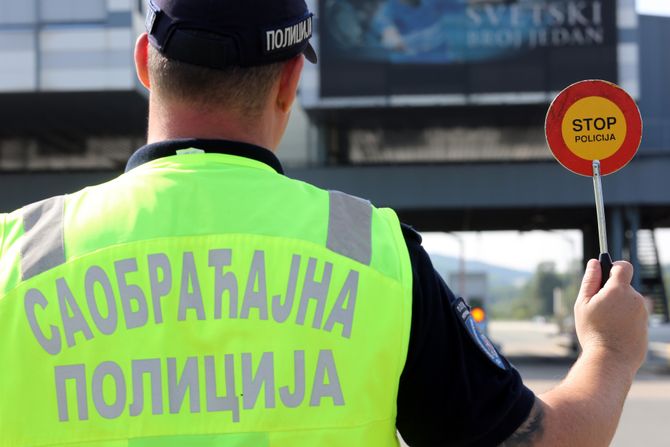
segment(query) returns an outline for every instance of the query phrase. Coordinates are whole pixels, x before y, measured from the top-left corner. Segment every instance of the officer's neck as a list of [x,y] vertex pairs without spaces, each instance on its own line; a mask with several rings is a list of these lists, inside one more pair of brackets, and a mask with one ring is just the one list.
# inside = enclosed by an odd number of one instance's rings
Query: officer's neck
[[154,143],[162,141],[185,138],[216,139],[238,141],[256,145],[275,151],[283,134],[285,126],[270,108],[262,112],[260,117],[251,119],[226,110],[196,107],[182,103],[162,102],[155,98],[150,98],[148,134],[148,143]]

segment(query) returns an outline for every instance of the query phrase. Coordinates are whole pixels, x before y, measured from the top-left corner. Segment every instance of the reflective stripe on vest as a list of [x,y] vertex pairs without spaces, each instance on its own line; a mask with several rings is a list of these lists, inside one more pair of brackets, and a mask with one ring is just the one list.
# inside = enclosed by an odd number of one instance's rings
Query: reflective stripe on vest
[[[22,280],[27,280],[65,262],[63,218],[64,196],[59,196],[26,206],[22,211],[23,217],[24,233],[21,250],[21,258]],[[329,191],[329,214],[327,248],[369,266],[371,256],[371,241],[372,207],[370,202],[338,191]]]
[[22,280],[27,280],[65,262],[63,226],[64,197],[59,196],[26,206],[22,211],[23,217],[24,234],[21,249],[21,268]]
[[17,272],[2,276],[18,282],[0,285],[7,293],[0,297],[0,364],[12,366],[0,373],[0,447],[68,445],[72,447],[259,446],[396,446],[395,421],[397,388],[406,353],[411,315],[411,267],[398,222],[393,211],[373,208],[368,202],[336,191],[328,192],[282,177],[239,157],[194,155],[155,160],[105,185],[27,207],[9,216],[8,226],[14,232],[3,252],[16,255],[2,267]]
[[329,218],[327,248],[369,266],[372,253],[371,241],[372,207],[370,202],[338,191],[329,191]]

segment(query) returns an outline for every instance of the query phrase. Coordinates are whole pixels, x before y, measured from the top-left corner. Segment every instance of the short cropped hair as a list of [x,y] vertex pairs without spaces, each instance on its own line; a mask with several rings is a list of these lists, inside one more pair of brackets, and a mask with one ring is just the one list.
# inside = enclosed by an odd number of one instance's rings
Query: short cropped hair
[[191,103],[207,109],[216,108],[224,108],[244,115],[250,118],[255,118],[259,116],[266,102],[272,86],[280,76],[285,63],[284,62],[252,67],[231,67],[224,69],[214,69],[185,63],[165,57],[160,52],[150,45],[149,50],[149,74],[153,89],[163,98]]

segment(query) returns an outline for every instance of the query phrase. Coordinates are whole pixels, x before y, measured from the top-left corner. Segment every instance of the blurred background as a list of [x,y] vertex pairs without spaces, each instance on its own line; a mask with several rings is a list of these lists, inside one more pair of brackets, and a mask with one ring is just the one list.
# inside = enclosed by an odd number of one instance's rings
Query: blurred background
[[[601,78],[619,84],[637,100],[644,122],[644,136],[637,156],[626,168],[603,179],[610,249],[613,258],[630,260],[636,268],[634,284],[647,298],[652,317],[648,360],[631,393],[614,445],[670,446],[664,423],[670,411],[670,330],[666,286],[670,269],[670,80],[670,2],[664,0],[309,0],[316,17],[314,45],[319,53],[318,65],[307,64],[300,88],[300,100],[279,153],[289,176],[370,199],[377,206],[392,206],[404,221],[421,231],[435,266],[453,290],[481,310],[481,325],[537,392],[559,381],[579,353],[571,312],[586,258],[598,257],[598,239],[591,179],[569,173],[554,160],[544,140],[544,118],[551,100],[567,85],[583,79]],[[147,94],[135,79],[132,55],[133,43],[144,27],[145,0],[0,0],[0,213],[12,211],[34,201],[109,180],[122,172],[127,159],[145,140]]]

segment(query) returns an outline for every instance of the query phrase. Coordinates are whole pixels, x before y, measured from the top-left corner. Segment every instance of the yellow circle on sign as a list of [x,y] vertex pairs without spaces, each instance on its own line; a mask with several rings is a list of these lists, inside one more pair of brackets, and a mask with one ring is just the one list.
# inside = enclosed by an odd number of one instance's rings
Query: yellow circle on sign
[[627,129],[626,121],[623,112],[615,103],[605,98],[596,96],[589,96],[576,101],[568,110],[563,119],[562,126],[562,133],[566,146],[578,157],[588,160],[604,160],[617,152],[625,140]]

